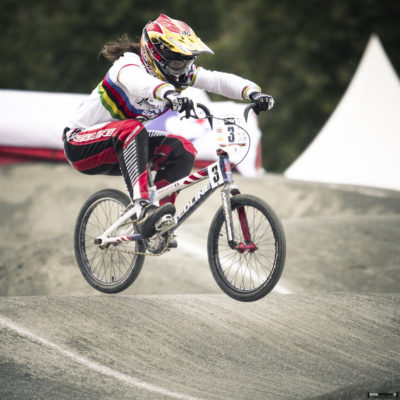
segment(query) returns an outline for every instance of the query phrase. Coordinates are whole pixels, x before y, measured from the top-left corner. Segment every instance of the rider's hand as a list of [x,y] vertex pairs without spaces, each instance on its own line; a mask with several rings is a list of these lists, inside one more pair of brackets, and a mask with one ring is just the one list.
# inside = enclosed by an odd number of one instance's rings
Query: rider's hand
[[272,97],[272,96],[263,93],[257,92],[255,92],[249,95],[251,102],[256,105],[255,106],[254,110],[258,115],[260,111],[266,111],[271,109],[274,105],[274,101]]
[[173,110],[179,112],[179,113],[184,112],[185,112],[185,117],[188,118],[190,117],[190,111],[194,108],[193,101],[187,97],[182,96],[177,92],[170,90],[172,91],[167,91],[164,96],[167,106]]

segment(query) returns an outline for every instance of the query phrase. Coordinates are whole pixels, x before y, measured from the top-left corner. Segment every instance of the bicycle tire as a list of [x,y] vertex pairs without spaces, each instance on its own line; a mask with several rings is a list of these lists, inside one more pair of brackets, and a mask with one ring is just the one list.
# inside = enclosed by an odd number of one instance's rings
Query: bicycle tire
[[208,238],[208,260],[214,278],[221,289],[229,296],[237,300],[245,302],[255,301],[264,297],[273,289],[279,280],[283,270],[286,254],[286,241],[283,226],[275,213],[267,203],[257,197],[245,194],[241,194],[231,197],[231,203],[235,240],[244,244],[243,229],[241,225],[239,214],[244,210],[251,240],[246,243],[254,243],[254,250],[241,252],[230,247],[227,240],[224,214],[222,206],[217,212],[210,226]]
[[[83,205],[78,215],[75,227],[74,242],[75,256],[80,270],[85,279],[92,287],[101,292],[110,294],[119,292],[129,287],[137,277],[141,270],[144,260],[144,255],[126,254],[125,250],[141,252],[145,250],[143,242],[122,242],[115,246],[111,245],[103,249],[98,245],[94,244],[94,239],[119,218],[130,203],[130,199],[126,194],[114,189],[104,189],[93,194]],[[111,235],[123,235],[122,230],[128,227],[122,226]],[[132,223],[133,231],[137,232],[136,226]]]

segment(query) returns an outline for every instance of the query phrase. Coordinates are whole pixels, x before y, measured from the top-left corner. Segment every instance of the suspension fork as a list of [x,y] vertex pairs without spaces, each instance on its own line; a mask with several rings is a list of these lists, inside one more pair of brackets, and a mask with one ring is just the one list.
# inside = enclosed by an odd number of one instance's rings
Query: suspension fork
[[231,202],[231,195],[233,196],[241,193],[240,192],[236,185],[233,184],[233,180],[230,162],[228,154],[219,149],[216,154],[219,156],[219,163],[220,171],[222,175],[225,186],[221,191],[222,205],[224,216],[225,224],[225,228],[227,237],[228,245],[233,249],[237,247],[237,242],[235,241],[234,232],[232,213]]
[[251,236],[249,228],[246,214],[244,206],[242,206],[238,208],[238,214],[241,227],[244,240],[246,241],[244,242],[250,242],[251,240]]
[[230,196],[231,191],[230,189],[230,185],[229,185],[224,188],[223,188],[221,192],[222,204],[224,215],[225,225],[228,242],[228,245],[232,248],[234,248],[236,243],[235,240],[234,235],[232,215]]
[[[235,185],[229,184],[221,191],[222,203],[224,215],[226,232],[228,241],[228,245],[233,249],[242,250],[238,248],[244,243],[239,244],[236,242],[234,234],[231,201],[230,202],[231,195],[234,196],[240,194],[239,189]],[[251,243],[251,236],[246,214],[245,209],[243,206],[237,208],[238,215],[241,229],[242,233],[245,243]],[[246,245],[243,245],[247,248],[244,250],[248,250]]]

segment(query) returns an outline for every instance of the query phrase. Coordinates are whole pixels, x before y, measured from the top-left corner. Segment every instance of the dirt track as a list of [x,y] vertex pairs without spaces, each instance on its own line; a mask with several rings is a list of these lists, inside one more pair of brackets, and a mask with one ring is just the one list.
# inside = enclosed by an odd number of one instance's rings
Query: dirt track
[[[209,223],[220,201],[217,193],[178,232],[179,248],[160,258],[148,258],[137,281],[121,295],[104,296],[90,288],[81,276],[74,259],[72,240],[74,221],[82,203],[94,191],[107,187],[123,189],[122,179],[79,175],[67,165],[34,164],[0,168],[0,216],[1,220],[0,273],[0,398],[80,399],[115,398],[155,399],[162,398],[242,399],[365,398],[368,391],[400,391],[399,339],[400,317],[400,193],[376,189],[303,183],[268,174],[252,180],[234,177],[242,191],[262,196],[281,216],[287,234],[288,250],[286,267],[280,285],[293,294],[281,294],[276,291],[257,303],[241,305],[222,294],[213,280],[207,264],[205,245]],[[193,195],[194,188],[181,195],[178,206]]]

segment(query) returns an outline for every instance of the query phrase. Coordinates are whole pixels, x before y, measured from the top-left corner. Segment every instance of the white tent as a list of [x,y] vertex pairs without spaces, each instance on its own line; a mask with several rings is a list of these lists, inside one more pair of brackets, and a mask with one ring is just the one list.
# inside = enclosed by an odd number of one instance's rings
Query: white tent
[[372,35],[354,76],[348,88],[336,109],[320,132],[309,146],[285,172],[286,177],[302,180],[361,185],[400,190],[400,81],[377,36]]

